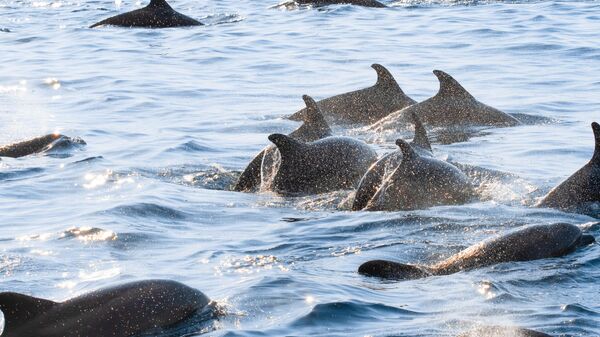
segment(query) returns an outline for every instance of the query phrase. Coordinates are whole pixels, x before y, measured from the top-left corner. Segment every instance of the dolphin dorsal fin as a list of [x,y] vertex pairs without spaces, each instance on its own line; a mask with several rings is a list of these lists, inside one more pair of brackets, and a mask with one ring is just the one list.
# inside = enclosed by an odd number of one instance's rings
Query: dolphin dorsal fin
[[456,81],[453,77],[446,73],[440,70],[434,70],[433,73],[438,79],[440,83],[440,88],[437,95],[450,96],[461,96],[467,98],[474,98],[458,81]]
[[396,144],[400,149],[403,155],[403,163],[411,159],[418,158],[419,156],[414,150],[409,143],[402,139],[398,139],[396,140]]
[[432,151],[431,145],[427,135],[427,132],[421,120],[413,110],[411,113],[414,125],[415,131],[415,135],[412,142],[413,144],[418,146],[429,151]]
[[591,123],[595,139],[595,149],[594,154],[591,161],[596,164],[600,165],[600,125],[596,122]]
[[168,4],[166,0],[151,0],[148,6],[149,7],[155,7],[172,9],[170,5]]
[[331,130],[315,100],[311,97],[307,95],[303,95],[302,97],[306,105],[306,112],[304,122],[307,127],[311,130],[316,133],[319,139],[331,135]]
[[375,85],[377,86],[386,87],[390,87],[395,88],[401,90],[398,84],[391,73],[383,66],[379,64],[372,64],[371,67],[376,71],[377,75],[377,81]]
[[289,136],[281,134],[271,134],[268,138],[280,151],[281,154],[289,153],[302,147],[305,144]]
[[21,294],[9,292],[0,293],[0,309],[3,312],[5,320],[5,331],[10,331],[11,327],[20,325],[40,314],[45,312],[56,305],[57,303],[52,301]]

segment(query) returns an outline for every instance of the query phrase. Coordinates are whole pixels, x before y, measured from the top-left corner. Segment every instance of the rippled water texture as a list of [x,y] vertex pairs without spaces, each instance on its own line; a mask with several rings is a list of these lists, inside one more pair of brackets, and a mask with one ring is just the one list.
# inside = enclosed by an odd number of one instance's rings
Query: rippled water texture
[[[541,196],[588,161],[593,151],[592,120],[600,121],[600,46],[600,3],[594,1],[490,2],[403,1],[386,10],[346,6],[288,11],[270,8],[276,1],[206,1],[172,0],[171,4],[181,12],[209,24],[201,27],[158,30],[109,28],[87,29],[95,21],[146,4],[116,1],[0,1],[0,145],[54,131],[84,139],[87,144],[61,153],[0,160],[0,289],[22,292],[59,301],[102,287],[140,278],[172,278],[204,291],[222,307],[226,315],[194,330],[217,336],[452,336],[480,324],[516,325],[564,336],[600,336],[600,245],[593,245],[562,258],[504,264],[458,274],[397,283],[362,277],[356,273],[357,266],[368,259],[383,258],[406,262],[433,263],[494,234],[525,225],[564,222],[576,224],[600,238],[600,227],[592,217],[530,207]],[[376,62],[388,66],[406,93],[420,101],[436,93],[438,84],[431,70],[441,69],[451,74],[480,101],[510,113],[523,113],[551,118],[556,122],[488,130],[466,142],[433,146],[436,156],[511,174],[474,172],[483,200],[473,204],[407,212],[373,213],[347,211],[348,191],[289,200],[268,194],[242,194],[227,190],[248,161],[266,144],[268,133],[291,131],[297,124],[281,118],[302,107],[302,93],[320,98],[372,85],[376,75],[369,66]],[[380,154],[394,149],[392,139],[339,128],[333,132],[354,135],[375,143]]]

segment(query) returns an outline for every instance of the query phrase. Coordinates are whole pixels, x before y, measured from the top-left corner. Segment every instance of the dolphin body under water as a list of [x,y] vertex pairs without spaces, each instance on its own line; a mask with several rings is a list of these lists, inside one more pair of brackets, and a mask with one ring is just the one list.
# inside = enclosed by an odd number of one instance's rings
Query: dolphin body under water
[[[368,202],[372,199],[374,195],[385,180],[389,178],[390,174],[401,164],[403,158],[402,151],[398,150],[385,155],[370,167],[361,180],[355,194],[352,206],[352,210],[356,211],[361,210],[366,207]],[[426,130],[418,117],[413,114],[413,120],[415,131],[415,135],[410,145],[419,155],[424,156],[433,157],[432,149],[428,138]]]
[[365,143],[356,139],[347,137],[327,137],[314,142],[302,142],[281,134],[271,134],[268,139],[277,146],[280,155],[278,164],[272,173],[272,177],[268,177],[270,184],[268,190],[285,195],[300,195],[324,193],[338,190],[354,188],[372,163],[376,162],[377,154],[373,149]]
[[537,205],[539,207],[545,207],[554,208],[566,211],[577,211],[587,203],[600,202],[600,124],[594,121],[591,125],[593,130],[595,141],[595,148],[593,156],[589,162],[563,182],[550,191]]
[[[0,147],[0,157],[8,157],[17,158],[45,151],[52,147],[53,145],[61,140],[73,140],[68,137],[56,133],[38,137],[33,139],[12,144],[3,146]],[[85,144],[84,140],[76,139],[78,143]]]
[[504,127],[515,126],[521,124],[517,119],[497,109],[482,103],[477,100],[452,77],[448,74],[439,70],[432,71],[437,77],[440,83],[440,88],[436,95],[422,102],[407,107],[391,114],[372,125],[370,129],[378,131],[403,128],[413,120],[411,116],[414,112],[426,125],[433,127],[470,127],[485,126]]
[[375,193],[363,209],[369,211],[388,211],[421,209],[441,205],[451,205],[467,203],[475,196],[474,188],[468,180],[467,176],[455,166],[427,155],[423,156],[417,153],[410,144],[400,138],[396,142],[402,153],[402,161],[397,167],[378,187]]
[[516,327],[496,326],[482,326],[461,334],[457,337],[553,337],[547,334],[533,330]]
[[47,337],[86,336],[131,336],[171,326],[187,318],[208,305],[210,300],[202,292],[177,282],[166,280],[147,280],[132,282],[91,292],[63,302],[57,302],[16,293],[6,292],[0,293],[0,309],[4,313],[5,323],[4,337],[22,337],[26,336]]
[[[379,64],[373,64],[371,67],[377,72],[377,81],[375,85],[370,87],[334,96],[318,101],[317,103],[328,122],[338,124],[361,124],[366,125],[371,124],[385,117],[391,113],[416,103],[416,102],[404,93],[392,75],[386,68]],[[306,113],[306,109],[302,109],[290,116],[289,119],[299,121],[303,120]]]
[[108,25],[127,27],[158,28],[165,28],[189,26],[196,26],[203,25],[201,22],[177,12],[164,0],[151,0],[149,4],[145,7],[108,18],[94,24],[89,27],[94,28],[99,26]]
[[[257,154],[242,173],[233,189],[234,191],[247,192],[254,191],[259,188],[263,179],[261,170],[270,171],[275,170],[274,166],[278,156],[278,151],[276,147],[271,144]],[[322,115],[315,101],[309,95],[303,95],[303,99],[306,105],[306,112],[303,116],[304,123],[297,129],[290,133],[289,136],[295,139],[306,142],[310,142],[331,136],[331,130]]]
[[364,275],[396,280],[416,279],[436,275],[446,275],[465,270],[469,270],[505,262],[525,261],[563,256],[577,249],[576,248],[596,242],[593,236],[582,233],[579,227],[569,224],[560,223],[549,225],[536,225],[517,230],[482,242],[472,246],[454,255],[443,261],[431,266],[423,266],[404,264],[391,261],[381,260],[368,261],[359,267],[358,272]]
[[307,5],[322,6],[340,4],[348,4],[366,7],[383,8],[388,7],[380,2],[373,0],[295,0],[294,2],[300,5]]

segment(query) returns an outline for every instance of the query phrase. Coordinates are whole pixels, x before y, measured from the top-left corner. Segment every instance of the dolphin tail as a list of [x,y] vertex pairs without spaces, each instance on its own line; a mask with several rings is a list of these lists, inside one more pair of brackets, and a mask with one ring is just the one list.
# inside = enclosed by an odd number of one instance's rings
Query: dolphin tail
[[319,139],[331,135],[331,130],[321,111],[321,110],[313,98],[307,95],[303,95],[302,97],[306,105],[305,113],[303,117],[304,125],[302,125],[309,128],[309,129],[317,134],[317,139]]
[[52,301],[21,294],[9,292],[0,293],[0,309],[3,312],[5,321],[5,331],[10,331],[14,328],[30,320],[36,316],[47,311],[56,305],[57,303]]
[[407,162],[405,161],[411,159],[418,157],[418,155],[414,150],[409,143],[402,139],[398,139],[396,140],[396,144],[400,149],[403,155],[403,162]]
[[279,149],[282,156],[290,151],[296,150],[305,144],[289,136],[281,134],[272,134],[267,138]]
[[375,85],[377,86],[388,87],[393,87],[399,89],[401,89],[400,88],[397,82],[394,78],[390,71],[380,64],[372,64],[371,67],[376,71],[377,75],[377,81]]
[[417,279],[431,276],[431,273],[423,268],[418,266],[383,260],[373,260],[362,264],[357,271],[363,275],[395,280],[406,280]]
[[429,151],[432,151],[431,145],[427,135],[427,132],[421,120],[413,110],[411,113],[415,129],[415,135],[412,144],[416,145],[420,147]]
[[437,95],[450,96],[460,96],[474,99],[472,95],[457,81],[453,77],[446,73],[440,70],[434,70],[433,73],[438,79],[440,84],[440,88]]
[[596,164],[600,165],[600,125],[596,122],[591,123],[595,139],[595,149],[594,154],[591,161]]

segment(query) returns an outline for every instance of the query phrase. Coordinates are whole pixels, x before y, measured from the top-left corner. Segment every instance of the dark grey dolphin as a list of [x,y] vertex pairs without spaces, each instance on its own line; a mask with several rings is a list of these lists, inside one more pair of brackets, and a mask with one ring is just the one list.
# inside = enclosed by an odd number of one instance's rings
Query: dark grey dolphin
[[505,262],[524,261],[564,256],[577,248],[595,242],[594,236],[583,234],[578,226],[562,223],[549,225],[535,225],[520,229],[482,242],[472,246],[454,255],[443,261],[431,266],[408,265],[384,260],[375,260],[366,262],[359,267],[358,272],[364,275],[399,280],[414,279],[437,275],[446,275],[465,270],[469,270]]
[[552,337],[550,335],[533,330],[516,327],[504,326],[482,326],[461,334],[457,337]]
[[[331,130],[322,115],[315,101],[309,95],[303,95],[303,99],[306,105],[306,112],[303,116],[304,123],[297,129],[288,135],[295,139],[306,142],[310,142],[330,136],[331,136]],[[261,168],[265,154],[269,157],[266,161],[272,163],[276,160],[272,157],[277,156],[278,149],[273,145],[269,145],[258,154],[254,158],[242,173],[234,187],[234,191],[247,192],[254,191],[260,186],[262,177],[261,172]],[[266,164],[264,170],[272,170]]]
[[[375,85],[367,88],[338,95],[328,98],[322,100],[317,103],[326,119],[331,123],[350,124],[370,124],[375,122],[395,111],[417,103],[404,93],[392,75],[386,68],[379,64],[374,64],[371,66],[376,72],[378,77]],[[302,109],[289,117],[290,119],[298,121],[303,120],[306,109]]]
[[268,139],[278,147],[281,162],[277,165],[277,169],[273,174],[268,190],[284,195],[315,194],[329,192],[337,190],[355,188],[361,178],[370,166],[377,158],[376,152],[364,142],[348,137],[329,137],[313,142],[306,143],[282,134],[271,134]]
[[5,318],[5,331],[2,337],[22,337],[26,336],[47,337],[86,336],[130,336],[173,325],[187,318],[208,305],[209,300],[202,292],[177,282],[165,280],[145,280],[102,289],[70,299],[64,302],[56,302],[17,293],[7,292],[0,293],[0,306]]
[[25,156],[41,152],[46,150],[50,147],[56,142],[62,139],[68,139],[68,137],[56,133],[54,134],[50,134],[32,139],[27,141],[20,142],[0,147],[0,157],[9,157],[16,158]]
[[366,7],[370,7],[381,8],[388,7],[383,4],[377,1],[373,0],[295,0],[296,3],[300,5],[307,5],[322,6],[338,4],[348,4],[361,6]]
[[468,180],[467,176],[456,167],[448,163],[429,156],[420,155],[413,149],[411,145],[402,139],[398,139],[396,143],[401,150],[403,158],[400,164],[386,180],[382,182],[377,191],[369,201],[364,209],[370,211],[387,211],[420,209],[440,205],[462,204],[470,201],[475,195],[473,187]]
[[536,205],[539,207],[547,207],[559,209],[567,211],[576,211],[587,203],[596,202],[600,202],[600,125],[594,121],[592,125],[595,141],[595,150],[592,158],[589,162],[552,190]]
[[[400,164],[403,158],[402,151],[398,150],[386,155],[379,159],[376,163],[371,166],[360,182],[354,197],[352,208],[355,211],[362,210],[373,197],[381,185]],[[433,157],[431,146],[427,134],[426,130],[418,117],[413,114],[413,119],[415,130],[415,135],[411,143],[412,147],[419,155]]]
[[90,28],[105,25],[128,27],[161,28],[189,26],[196,26],[203,25],[201,22],[177,12],[164,0],[151,0],[149,4],[145,7],[108,18],[94,24]]
[[517,119],[499,110],[482,103],[477,100],[468,92],[453,78],[448,74],[439,70],[432,71],[437,77],[440,83],[440,89],[436,95],[422,102],[410,106],[389,115],[371,126],[371,129],[378,131],[389,129],[396,129],[405,127],[411,120],[411,114],[414,113],[426,124],[433,127],[440,127],[459,126],[463,127],[480,126],[486,126],[505,127],[519,125],[520,123]]

